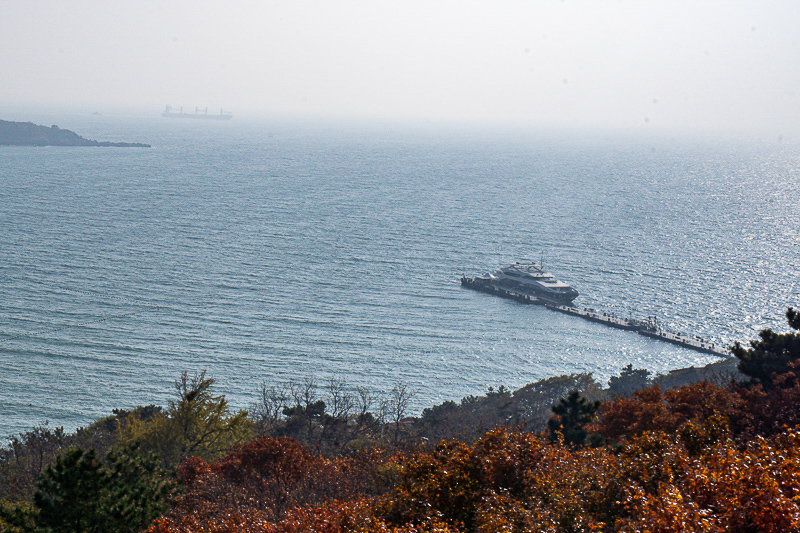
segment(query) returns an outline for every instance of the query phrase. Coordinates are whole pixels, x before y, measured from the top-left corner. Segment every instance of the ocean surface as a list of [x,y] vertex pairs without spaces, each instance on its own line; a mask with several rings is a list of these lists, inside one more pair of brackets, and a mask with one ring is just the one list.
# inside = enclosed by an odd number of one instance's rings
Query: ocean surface
[[235,408],[248,408],[261,384],[335,376],[380,393],[403,381],[416,390],[414,411],[502,385],[513,388],[554,375],[589,371],[602,383],[628,364],[656,373],[713,362],[716,358],[558,313],[461,288],[459,277],[492,271],[518,259],[542,260],[547,270],[580,291],[575,304],[633,317],[656,316],[667,328],[727,343],[750,340],[765,326],[785,331],[784,310],[800,304],[800,146],[775,142],[700,141],[696,139],[367,124],[347,124],[235,119],[229,122],[165,120],[160,117],[65,115],[3,118],[58,125],[93,139],[150,143],[152,148],[55,148],[0,147],[0,439],[45,422],[72,430],[120,408],[169,402],[180,373],[206,370]]

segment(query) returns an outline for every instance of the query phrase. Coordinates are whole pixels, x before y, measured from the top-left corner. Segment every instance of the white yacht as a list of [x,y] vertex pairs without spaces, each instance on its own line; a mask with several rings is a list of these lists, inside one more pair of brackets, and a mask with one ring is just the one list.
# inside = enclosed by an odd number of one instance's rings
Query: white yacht
[[532,262],[517,262],[495,272],[469,280],[471,284],[461,282],[466,285],[476,284],[488,288],[502,289],[511,293],[527,296],[555,303],[569,305],[579,295],[578,291],[566,283],[556,280],[553,275],[545,271],[539,266]]

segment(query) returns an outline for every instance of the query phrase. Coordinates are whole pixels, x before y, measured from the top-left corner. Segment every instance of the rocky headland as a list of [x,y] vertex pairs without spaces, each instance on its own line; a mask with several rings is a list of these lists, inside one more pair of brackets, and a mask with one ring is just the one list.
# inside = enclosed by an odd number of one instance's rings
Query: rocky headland
[[85,138],[70,130],[62,129],[55,125],[49,127],[34,124],[30,122],[17,122],[0,120],[0,145],[13,146],[82,146],[105,147],[141,147],[150,148],[149,144],[138,143],[98,141]]

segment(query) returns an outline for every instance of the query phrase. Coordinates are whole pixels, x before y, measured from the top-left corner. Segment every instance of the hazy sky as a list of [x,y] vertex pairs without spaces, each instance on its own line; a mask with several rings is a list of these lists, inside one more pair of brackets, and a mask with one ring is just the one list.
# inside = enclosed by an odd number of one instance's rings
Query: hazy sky
[[278,1],[94,1],[0,0],[0,110],[15,105],[82,105],[106,112],[133,107],[158,113],[166,104],[228,109],[238,116],[253,112],[404,119],[514,122],[541,125],[753,130],[776,136],[800,132],[800,1],[605,0],[469,1],[294,0]]

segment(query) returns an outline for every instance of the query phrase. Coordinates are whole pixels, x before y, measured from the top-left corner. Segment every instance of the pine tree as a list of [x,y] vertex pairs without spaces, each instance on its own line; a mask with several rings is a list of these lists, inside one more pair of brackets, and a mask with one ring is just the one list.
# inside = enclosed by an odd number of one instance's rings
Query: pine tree
[[34,504],[38,512],[36,523],[41,529],[48,529],[56,533],[88,533],[108,531],[106,520],[101,505],[109,477],[93,449],[85,452],[79,448],[69,452],[63,457],[58,457],[53,465],[47,467],[40,477],[38,490],[34,496]]
[[552,410],[555,416],[548,421],[548,426],[551,441],[557,441],[561,435],[567,445],[581,445],[587,443],[588,435],[584,427],[592,421],[600,405],[601,401],[589,401],[580,395],[578,391],[574,390],[569,393],[567,397],[560,400],[559,404],[553,406]]
[[113,524],[113,531],[134,533],[146,529],[153,520],[168,510],[168,501],[176,489],[176,483],[166,476],[166,471],[161,468],[155,455],[141,453],[136,445],[131,445],[120,451],[111,451],[108,456],[111,463],[108,481],[108,494],[103,506],[109,523]]
[[[791,365],[800,359],[800,333],[792,333],[778,334],[769,329],[764,329],[759,334],[760,340],[754,340],[750,342],[750,348],[746,348],[737,342],[731,349],[733,355],[739,359],[738,370],[760,384],[762,384],[766,390],[775,387],[774,376],[784,374],[792,369]],[[800,331],[800,313],[789,307],[786,313],[787,321],[790,327],[796,331]],[[793,386],[792,379],[784,382],[784,386]]]
[[630,364],[622,369],[619,376],[612,376],[609,380],[609,393],[615,396],[629,396],[636,391],[645,389],[652,385],[649,378],[650,372],[644,369],[634,369]]
[[133,533],[144,530],[159,516],[167,510],[169,500],[176,490],[176,484],[168,477],[155,456],[142,454],[136,447],[128,447],[122,450],[109,452],[110,468],[104,468],[95,451],[71,450],[45,469],[40,477],[32,509],[20,507],[5,510],[0,514],[12,531],[60,533]]

